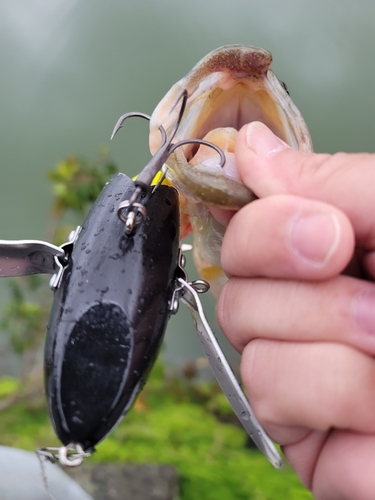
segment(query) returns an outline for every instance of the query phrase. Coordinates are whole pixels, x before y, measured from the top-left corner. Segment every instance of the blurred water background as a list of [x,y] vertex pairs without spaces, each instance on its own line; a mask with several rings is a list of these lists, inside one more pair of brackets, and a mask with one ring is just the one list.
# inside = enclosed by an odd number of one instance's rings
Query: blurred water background
[[[1,130],[0,239],[46,239],[51,196],[47,173],[60,160],[74,154],[95,160],[100,148],[106,148],[122,172],[135,175],[148,159],[147,125],[142,120],[131,120],[111,144],[108,139],[116,121],[122,113],[136,110],[150,113],[172,84],[188,72],[197,61],[212,49],[225,44],[240,43],[264,47],[272,52],[274,59],[273,68],[279,78],[286,82],[293,99],[301,111],[310,129],[316,152],[353,151],[374,151],[375,113],[375,68],[373,52],[375,45],[375,3],[371,0],[264,0],[260,1],[244,0],[219,1],[215,0],[107,0],[1,0],[0,5],[0,124]],[[179,366],[202,355],[188,312],[182,308],[169,324],[163,356],[172,365]],[[16,360],[3,354],[0,364],[0,374],[17,372]],[[211,323],[217,332],[213,297],[206,297],[205,304]],[[7,300],[7,279],[0,281],[0,304]],[[5,345],[6,339],[0,334],[1,344]],[[236,362],[235,354],[229,353],[230,358]]]

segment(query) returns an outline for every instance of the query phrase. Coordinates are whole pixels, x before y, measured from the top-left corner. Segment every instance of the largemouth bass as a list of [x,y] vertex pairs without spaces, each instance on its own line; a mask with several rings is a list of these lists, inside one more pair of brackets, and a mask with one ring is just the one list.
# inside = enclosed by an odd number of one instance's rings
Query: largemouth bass
[[188,96],[185,110],[175,138],[181,140],[194,138],[207,140],[219,146],[225,152],[226,162],[224,168],[219,168],[219,158],[216,152],[206,146],[188,145],[175,151],[167,161],[167,178],[179,192],[181,215],[181,237],[193,232],[193,253],[196,266],[201,277],[210,283],[214,295],[218,295],[226,279],[220,264],[220,250],[225,229],[211,214],[209,207],[217,207],[236,211],[257,197],[240,181],[234,160],[234,146],[238,130],[244,125],[253,121],[261,121],[290,146],[303,151],[313,151],[309,132],[301,114],[291,99],[286,87],[270,69],[272,57],[268,51],[255,47],[239,45],[230,45],[216,49],[203,58],[188,74],[174,85],[156,107],[151,117],[150,128],[150,150],[154,154],[160,145],[160,125],[168,132],[174,128],[179,112],[175,104],[182,90],[186,90]]

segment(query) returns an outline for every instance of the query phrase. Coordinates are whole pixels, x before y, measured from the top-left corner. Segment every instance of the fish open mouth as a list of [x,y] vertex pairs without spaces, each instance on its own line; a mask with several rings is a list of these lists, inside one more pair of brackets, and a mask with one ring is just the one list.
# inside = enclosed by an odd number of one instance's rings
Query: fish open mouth
[[[194,94],[188,101],[188,105],[177,134],[179,139],[195,138],[205,139],[208,133],[217,128],[232,128],[238,131],[243,125],[255,121],[261,121],[279,137],[292,147],[299,148],[299,143],[295,128],[291,124],[292,120],[285,111],[285,105],[274,91],[272,84],[267,78],[261,78],[254,76],[244,78],[239,81],[235,78],[229,78],[230,75],[216,73],[214,82],[210,79],[210,88],[194,99]],[[185,152],[189,162],[197,149],[197,145],[186,148]],[[277,81],[278,91],[288,95],[281,84]],[[215,89],[211,87],[215,82]]]
[[[279,137],[293,148],[308,151],[312,150],[309,132],[301,115],[291,99],[285,86],[269,68],[272,61],[271,54],[263,49],[235,45],[218,49],[207,56],[194,67],[188,75],[174,85],[157,107],[152,116],[150,126],[150,147],[152,154],[156,151],[160,143],[159,127],[162,126],[167,132],[173,129],[179,113],[177,102],[182,90],[186,90],[188,95],[185,110],[176,135],[177,140],[194,139],[202,139],[209,140],[222,148],[225,154],[235,151],[224,150],[228,134],[224,131],[231,131],[233,139],[243,125],[255,121],[261,121]],[[238,180],[232,177],[229,169],[215,169],[213,163],[219,161],[209,159],[202,164],[195,161],[203,147],[191,144],[178,151],[167,163],[170,171],[169,175],[170,179],[180,192],[193,201],[199,201],[209,205],[237,209],[254,199],[254,195]],[[210,155],[214,156],[215,152],[211,150]],[[218,194],[221,189],[223,195]]]

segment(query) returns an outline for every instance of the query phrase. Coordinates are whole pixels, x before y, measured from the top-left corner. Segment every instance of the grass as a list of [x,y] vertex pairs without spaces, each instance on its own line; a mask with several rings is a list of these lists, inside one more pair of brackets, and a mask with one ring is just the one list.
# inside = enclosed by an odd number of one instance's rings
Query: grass
[[[181,500],[284,500],[312,500],[311,494],[304,489],[290,467],[286,466],[276,471],[258,451],[246,447],[246,436],[242,428],[230,423],[223,423],[220,419],[228,419],[229,412],[220,392],[215,385],[168,378],[159,363],[151,375],[145,390],[134,407],[115,430],[97,448],[97,452],[90,460],[98,462],[160,463],[173,465],[179,473],[181,480]],[[40,402],[35,404],[17,403],[0,414],[0,444],[33,450],[39,447],[58,445],[57,440],[47,416],[46,405]],[[0,396],[6,396],[15,385],[8,377],[0,381]],[[219,414],[219,419],[213,413]]]

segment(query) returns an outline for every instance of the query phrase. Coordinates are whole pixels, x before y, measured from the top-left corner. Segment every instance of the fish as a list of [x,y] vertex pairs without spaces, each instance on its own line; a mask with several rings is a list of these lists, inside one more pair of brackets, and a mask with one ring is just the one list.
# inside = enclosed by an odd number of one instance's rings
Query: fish
[[290,97],[287,87],[271,70],[272,56],[270,52],[259,47],[240,45],[227,45],[212,51],[197,63],[189,73],[172,86],[156,107],[151,116],[149,143],[151,154],[155,153],[161,145],[160,127],[168,133],[173,130],[179,117],[179,110],[175,103],[183,91],[187,92],[186,106],[175,136],[176,141],[191,139],[201,139],[211,142],[223,150],[226,160],[224,167],[220,167],[219,156],[213,149],[203,145],[192,144],[176,149],[167,160],[167,179],[179,192],[181,225],[180,232],[182,239],[192,232],[193,238],[193,257],[199,276],[210,284],[212,293],[217,297],[227,279],[220,262],[220,253],[225,227],[217,221],[210,211],[213,207],[236,211],[257,198],[256,194],[242,183],[235,164],[234,147],[238,132],[242,126],[253,121],[261,121],[292,148],[307,152],[313,151],[310,133],[300,112]]

